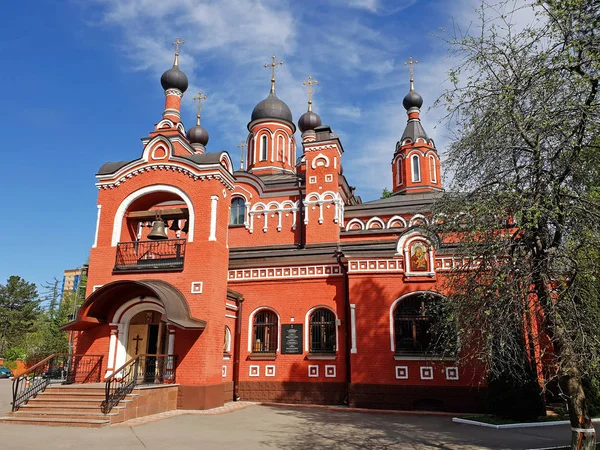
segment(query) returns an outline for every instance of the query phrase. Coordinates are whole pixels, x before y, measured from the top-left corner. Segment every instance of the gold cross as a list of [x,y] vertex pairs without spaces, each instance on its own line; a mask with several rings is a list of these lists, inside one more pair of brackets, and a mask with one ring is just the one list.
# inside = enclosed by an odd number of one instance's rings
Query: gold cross
[[275,78],[276,68],[279,64],[279,67],[285,63],[282,61],[276,61],[276,57],[274,54],[272,57],[272,62],[270,63],[265,63],[263,67],[268,68],[270,67],[272,71],[271,78],[271,93],[275,93]]
[[193,97],[193,100],[197,102],[197,125],[200,125],[200,119],[202,106],[202,102],[207,99],[207,96],[201,91],[199,91],[197,95],[198,96]]
[[179,50],[180,45],[181,45],[185,43],[185,41],[180,39],[180,37],[177,37],[177,40],[171,43],[175,46],[175,53],[174,66],[178,66],[178,62]]
[[308,76],[307,80],[303,81],[302,85],[307,86],[308,106],[308,111],[312,111],[312,97],[314,93],[314,89],[313,86],[318,83],[318,81],[313,79],[312,76]]
[[245,141],[242,141],[241,143],[236,146],[241,149],[241,161],[240,170],[243,170],[244,168],[244,150],[247,145]]
[[410,81],[410,90],[413,91],[414,89],[414,64],[418,64],[418,60],[413,61],[412,57],[411,55],[408,62],[404,62],[404,65],[408,65],[409,67]]

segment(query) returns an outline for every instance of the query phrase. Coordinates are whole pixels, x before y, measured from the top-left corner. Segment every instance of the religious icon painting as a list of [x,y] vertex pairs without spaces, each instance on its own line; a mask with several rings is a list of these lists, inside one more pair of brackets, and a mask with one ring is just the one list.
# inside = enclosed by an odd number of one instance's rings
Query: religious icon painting
[[412,272],[429,272],[428,246],[422,241],[417,241],[412,244],[410,248],[410,268]]

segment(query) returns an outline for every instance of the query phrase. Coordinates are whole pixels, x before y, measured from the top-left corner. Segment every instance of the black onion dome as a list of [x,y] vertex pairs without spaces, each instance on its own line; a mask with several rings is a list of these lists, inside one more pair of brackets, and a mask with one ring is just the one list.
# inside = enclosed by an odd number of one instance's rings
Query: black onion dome
[[423,98],[416,91],[412,90],[404,97],[403,101],[403,105],[406,110],[408,110],[415,107],[420,109],[423,103]]
[[209,140],[209,135],[206,129],[200,125],[196,125],[188,130],[187,135],[189,142],[193,144],[200,144],[206,146]]
[[306,111],[300,118],[298,122],[298,126],[301,132],[309,130],[313,130],[317,127],[322,125],[322,122],[320,116],[312,111]]
[[183,93],[187,90],[188,86],[188,81],[187,77],[184,72],[182,72],[176,64],[172,68],[164,72],[161,77],[161,84],[164,90],[171,89],[178,89]]
[[293,124],[293,120],[291,111],[287,104],[278,98],[274,92],[271,92],[267,98],[258,103],[252,112],[251,118],[251,122],[261,119],[275,119],[287,121]]

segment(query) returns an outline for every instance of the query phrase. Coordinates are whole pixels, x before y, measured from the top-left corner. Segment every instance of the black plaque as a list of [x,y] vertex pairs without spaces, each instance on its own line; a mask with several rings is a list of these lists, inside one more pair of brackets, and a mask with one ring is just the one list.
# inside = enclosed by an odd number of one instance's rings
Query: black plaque
[[282,348],[281,354],[303,354],[302,345],[302,324],[282,324],[282,333],[283,337]]

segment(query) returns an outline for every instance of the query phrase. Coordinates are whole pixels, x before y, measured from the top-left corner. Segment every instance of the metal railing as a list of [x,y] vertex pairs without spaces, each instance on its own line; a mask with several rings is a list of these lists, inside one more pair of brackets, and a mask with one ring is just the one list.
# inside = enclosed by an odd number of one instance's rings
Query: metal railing
[[13,397],[12,404],[12,412],[16,411],[23,404],[43,390],[50,384],[66,384],[100,382],[101,376],[102,355],[53,354],[33,366],[13,379],[12,392]]
[[105,399],[101,405],[101,409],[104,414],[108,413],[138,385],[151,384],[174,384],[176,377],[176,367],[177,357],[173,355],[155,354],[157,355],[139,355],[132,359],[105,378]]
[[145,241],[121,242],[117,244],[116,259],[114,269],[116,271],[139,271],[183,268],[186,243],[186,239],[169,239],[167,240]]

